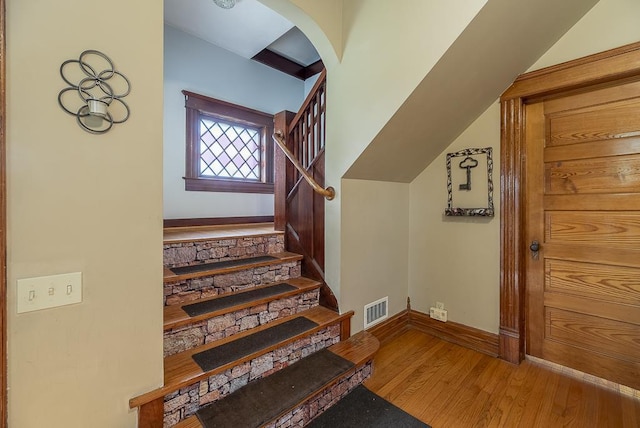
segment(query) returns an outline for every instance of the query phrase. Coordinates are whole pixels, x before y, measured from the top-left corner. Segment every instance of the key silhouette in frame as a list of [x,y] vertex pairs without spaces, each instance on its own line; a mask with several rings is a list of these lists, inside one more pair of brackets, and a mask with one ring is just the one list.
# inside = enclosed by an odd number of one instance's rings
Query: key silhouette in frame
[[470,156],[468,156],[458,164],[461,169],[466,169],[466,184],[459,184],[459,190],[467,190],[467,191],[471,190],[471,169],[477,167],[478,161]]

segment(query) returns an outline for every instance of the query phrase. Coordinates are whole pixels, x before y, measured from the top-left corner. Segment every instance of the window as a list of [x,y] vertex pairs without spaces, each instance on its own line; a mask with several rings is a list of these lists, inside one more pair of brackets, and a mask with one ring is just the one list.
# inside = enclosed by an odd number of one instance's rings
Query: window
[[186,162],[185,189],[189,191],[202,191],[256,193],[273,193],[273,116],[265,113],[186,91],[182,91],[185,96],[186,118]]

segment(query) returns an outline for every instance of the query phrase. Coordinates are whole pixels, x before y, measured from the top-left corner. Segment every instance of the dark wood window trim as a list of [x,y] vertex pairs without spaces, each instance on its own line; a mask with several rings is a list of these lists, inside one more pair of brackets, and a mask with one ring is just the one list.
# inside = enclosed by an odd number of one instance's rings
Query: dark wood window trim
[[170,219],[164,219],[163,228],[186,227],[212,226],[227,225],[249,224],[270,223],[274,223],[274,216],[246,216],[244,217],[220,217],[198,218]]
[[524,217],[526,194],[524,190],[526,153],[524,144],[525,126],[524,108],[525,104],[599,85],[612,85],[623,80],[640,80],[640,42],[521,75],[501,97],[501,250],[499,357],[517,364],[525,357],[525,334],[526,282],[525,259],[528,255]]
[[[239,193],[273,193],[273,155],[274,151],[272,137],[273,133],[274,119],[272,115],[184,90],[182,92],[185,96],[186,120],[186,151],[185,190],[190,191],[232,192]],[[204,177],[200,176],[199,167],[200,154],[199,149],[200,136],[199,131],[199,122],[202,114],[210,117],[259,129],[264,146],[264,168],[260,181],[253,181],[237,179],[225,179]]]

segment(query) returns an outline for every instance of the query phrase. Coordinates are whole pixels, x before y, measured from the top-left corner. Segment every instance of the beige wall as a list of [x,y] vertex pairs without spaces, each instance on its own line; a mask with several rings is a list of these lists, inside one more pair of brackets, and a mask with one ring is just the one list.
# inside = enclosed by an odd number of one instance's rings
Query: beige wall
[[[494,182],[497,190],[499,185],[499,106],[497,102],[488,109],[421,174],[410,186],[410,245],[409,294],[414,309],[424,312],[437,301],[445,303],[451,320],[488,331],[496,333],[499,325],[499,215],[490,221],[473,219],[463,220],[446,218],[441,215],[446,205],[446,184],[445,153],[459,150],[463,148],[493,146],[496,164]],[[589,12],[530,68],[536,69],[570,60],[640,40],[640,27],[637,20],[640,15],[640,3],[636,0],[602,0]],[[499,203],[499,195],[496,191],[495,200]]]
[[[9,426],[18,428],[65,427],[136,427],[136,413],[128,409],[129,398],[162,384],[162,126],[162,3],[154,0],[93,2],[78,0],[7,0],[8,208]],[[102,50],[131,81],[132,91],[126,100],[131,109],[131,118],[105,135],[92,135],[78,128],[74,118],[63,112],[56,102],[58,91],[65,87],[58,70],[64,60],[75,58],[85,49]],[[82,304],[22,314],[16,314],[16,279],[76,271],[83,272],[84,298]]]
[[[450,320],[496,333],[498,329],[499,297],[499,220],[499,131],[500,109],[497,101],[461,135],[421,174],[410,184],[409,283],[408,292],[414,309],[428,314],[430,306],[435,306],[436,301],[444,303]],[[469,148],[479,148],[492,147],[494,165],[493,172],[495,217],[446,217],[444,213],[447,203],[447,183],[446,154]],[[480,171],[481,164],[472,172],[472,190],[481,188],[487,176],[487,169]],[[456,189],[462,181],[459,177],[452,182]],[[456,174],[457,163],[453,161],[451,170]],[[467,196],[457,194],[454,202],[460,201],[459,196]],[[485,207],[487,198],[485,192],[483,200]],[[475,206],[471,200],[469,205],[461,205],[469,207]]]
[[[346,238],[341,235],[343,228],[360,227],[360,217],[342,215],[342,177],[349,167],[486,2],[486,0],[466,0],[455,2],[426,2],[422,0],[407,0],[395,3],[378,0],[334,0],[323,2],[312,0],[259,0],[295,23],[314,44],[322,57],[328,72],[326,171],[326,183],[337,189],[336,200],[326,203],[326,260],[325,267],[327,282],[339,300],[341,309],[349,311],[354,303],[375,301],[378,293],[355,284],[344,296],[358,296],[357,302],[348,297],[343,297],[342,280],[358,277],[361,264],[349,265],[350,255],[342,256],[341,252]],[[361,209],[371,211],[378,206],[376,201],[361,201]],[[392,266],[393,271],[401,270],[401,266]],[[372,229],[368,231],[375,236],[378,232]],[[362,322],[354,319],[354,326]],[[369,93],[375,90],[375,98]]]
[[388,295],[389,299],[388,313],[393,315],[406,308],[408,264],[409,200],[409,184],[344,179],[342,183],[343,200],[342,215],[352,222],[351,226],[343,229],[342,244],[343,265],[351,268],[342,270],[341,282],[347,286],[343,287],[340,305],[343,311],[354,310],[355,314],[351,324],[353,332],[360,331],[364,324],[363,306]]
[[[468,0],[456,2],[427,2],[420,0],[393,2],[374,0],[350,0],[343,3],[343,51],[341,63],[327,65],[327,117],[326,184],[336,187],[337,195],[336,200],[326,203],[326,267],[327,281],[339,299],[343,310],[351,309],[349,299],[342,299],[342,294],[362,294],[361,301],[371,302],[377,298],[375,294],[360,288],[357,284],[343,283],[345,279],[358,277],[360,265],[349,265],[349,255],[340,255],[348,228],[360,227],[361,217],[341,214],[342,204],[348,203],[341,188],[341,180],[346,171],[428,72],[484,4],[484,0]],[[379,200],[361,200],[360,210],[371,213],[379,204]],[[355,287],[355,291],[344,291],[349,287]],[[370,233],[376,235],[378,231],[371,229]]]
[[535,70],[570,60],[611,49],[627,44],[640,41],[640,27],[639,23],[640,11],[640,2],[636,0],[600,0],[598,4],[588,13],[568,32],[545,53],[529,70]]

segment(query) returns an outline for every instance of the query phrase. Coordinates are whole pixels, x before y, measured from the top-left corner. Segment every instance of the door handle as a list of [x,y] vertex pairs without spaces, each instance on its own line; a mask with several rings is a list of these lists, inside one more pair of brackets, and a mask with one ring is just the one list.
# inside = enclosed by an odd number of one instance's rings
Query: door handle
[[538,241],[534,240],[530,245],[529,247],[532,253],[531,254],[533,260],[538,260],[539,256],[540,245]]
[[534,240],[529,247],[532,252],[538,252],[540,248],[540,245],[538,241]]

